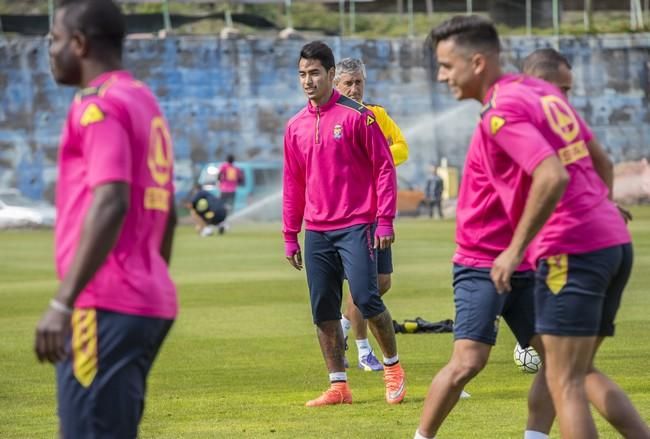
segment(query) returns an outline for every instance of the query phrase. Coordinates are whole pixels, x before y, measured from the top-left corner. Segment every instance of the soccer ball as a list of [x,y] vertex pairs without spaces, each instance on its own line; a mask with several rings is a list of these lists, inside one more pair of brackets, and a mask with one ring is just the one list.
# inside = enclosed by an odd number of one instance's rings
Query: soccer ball
[[517,343],[514,349],[513,358],[514,356],[514,362],[518,369],[524,372],[529,373],[537,373],[542,365],[542,361],[539,355],[532,346],[530,346],[524,349]]

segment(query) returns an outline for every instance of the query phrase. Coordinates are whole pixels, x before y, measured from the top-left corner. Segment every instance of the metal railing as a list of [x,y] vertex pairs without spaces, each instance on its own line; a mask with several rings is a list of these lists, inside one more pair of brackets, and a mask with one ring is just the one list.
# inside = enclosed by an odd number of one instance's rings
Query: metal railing
[[[232,27],[232,6],[246,4],[284,4],[286,24],[290,28],[294,25],[291,12],[292,6],[295,2],[318,3],[338,3],[339,23],[339,30],[341,35],[345,35],[345,23],[348,22],[348,35],[354,35],[356,31],[356,2],[372,2],[376,0],[172,0],[115,0],[119,3],[126,4],[160,4],[163,18],[164,29],[168,31],[172,30],[172,25],[169,4],[174,3],[197,4],[224,4],[224,18],[227,27]],[[629,3],[630,30],[641,30],[650,25],[650,0],[626,0],[620,3]],[[427,15],[432,18],[435,8],[435,0],[407,0],[406,11],[409,37],[415,37],[414,1],[425,2]],[[593,0],[584,0],[584,30],[588,32],[592,31],[594,26],[593,13]],[[555,36],[559,36],[561,30],[560,15],[560,0],[552,0],[552,16],[553,32]],[[525,19],[526,35],[532,35],[534,10],[533,5],[533,0],[525,0]],[[48,0],[48,8],[50,28],[52,24],[55,0]],[[467,15],[475,12],[473,0],[465,0],[465,8]],[[520,2],[512,1],[513,5],[520,6]],[[346,19],[346,2],[348,3],[347,20]],[[403,5],[403,0],[397,0],[398,4]],[[0,23],[0,34],[3,27]]]

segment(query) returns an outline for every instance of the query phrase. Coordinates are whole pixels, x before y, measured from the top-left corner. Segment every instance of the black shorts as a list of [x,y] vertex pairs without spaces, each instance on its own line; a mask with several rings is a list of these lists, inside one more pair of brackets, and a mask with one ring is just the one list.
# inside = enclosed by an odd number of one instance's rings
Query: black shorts
[[92,309],[75,309],[72,316],[72,334],[68,341],[69,357],[56,365],[58,412],[63,438],[136,438],[144,406],[146,379],[155,358],[174,320],[143,317]]
[[565,254],[555,256],[539,261],[535,294],[536,322],[536,331],[541,334],[565,336],[613,336],[615,327],[614,322],[620,303],[623,291],[630,276],[633,263],[633,250],[631,244],[624,244],[584,254]]
[[313,319],[315,323],[341,319],[342,284],[344,277],[348,280],[353,301],[366,319],[376,316],[386,309],[379,294],[377,282],[377,252],[373,247],[374,224],[361,224],[338,230],[322,232],[306,230],[305,235],[305,263]]
[[492,345],[496,343],[500,320],[502,316],[515,336],[520,345],[524,347],[528,346],[530,341],[534,334],[534,290],[535,280],[533,271],[515,272],[511,279],[512,290],[508,293],[499,294],[490,276],[490,268],[476,268],[455,264],[453,271],[454,298],[456,311],[454,330],[455,339],[467,339]]

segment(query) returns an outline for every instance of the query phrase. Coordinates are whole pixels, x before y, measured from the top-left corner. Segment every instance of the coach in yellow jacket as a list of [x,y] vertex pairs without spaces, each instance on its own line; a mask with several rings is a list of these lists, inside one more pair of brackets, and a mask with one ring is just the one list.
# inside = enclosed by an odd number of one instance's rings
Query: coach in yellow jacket
[[[361,103],[371,110],[375,116],[377,122],[388,142],[395,165],[399,165],[408,159],[408,146],[399,127],[392,119],[382,106],[365,103],[363,99],[366,77],[365,66],[361,60],[352,58],[346,58],[337,63],[334,81],[336,89],[342,94]],[[350,329],[354,329],[359,359],[358,367],[367,371],[379,371],[383,369],[382,363],[375,356],[367,338],[367,323],[353,302],[351,297],[348,293],[346,310],[341,320],[343,330],[347,346],[347,337]],[[384,294],[391,288],[392,256],[390,248],[378,252],[378,284],[380,295]]]

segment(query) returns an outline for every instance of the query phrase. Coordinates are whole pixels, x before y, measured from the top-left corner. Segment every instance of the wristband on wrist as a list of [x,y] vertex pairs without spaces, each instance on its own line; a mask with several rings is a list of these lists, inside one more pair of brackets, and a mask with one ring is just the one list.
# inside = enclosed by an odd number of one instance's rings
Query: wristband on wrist
[[71,315],[73,311],[72,309],[59,301],[55,299],[51,299],[50,304],[49,304],[52,309],[60,312],[67,315]]

